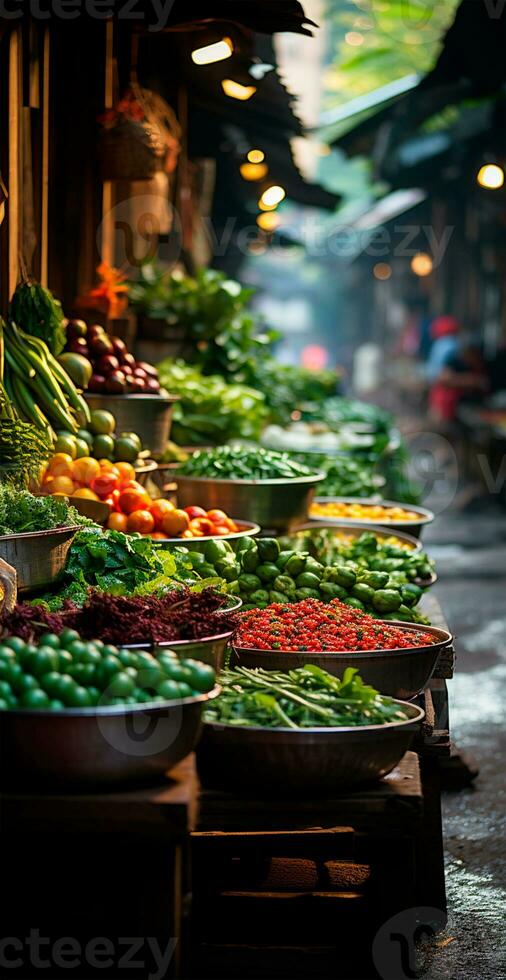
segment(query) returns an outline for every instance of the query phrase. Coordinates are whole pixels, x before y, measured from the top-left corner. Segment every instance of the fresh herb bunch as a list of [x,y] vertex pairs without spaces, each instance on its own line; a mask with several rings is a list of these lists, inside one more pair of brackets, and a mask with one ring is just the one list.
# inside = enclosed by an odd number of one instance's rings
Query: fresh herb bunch
[[276,359],[265,354],[248,363],[244,373],[245,382],[263,392],[269,414],[269,422],[286,426],[290,423],[294,410],[302,410],[307,403],[320,403],[335,394],[338,383],[338,375],[332,370],[315,371],[300,366],[280,364]]
[[10,303],[9,316],[14,322],[23,328],[25,332],[44,341],[53,355],[57,356],[63,351],[66,341],[66,322],[61,304],[48,289],[30,279],[24,279],[17,286]]
[[258,319],[245,309],[253,291],[245,288],[236,281],[229,279],[221,272],[211,269],[200,269],[194,277],[182,276],[151,263],[142,265],[138,280],[129,283],[129,298],[134,309],[153,318],[162,319],[169,324],[182,328],[189,354],[187,359],[201,366],[204,374],[219,374],[225,377],[237,375],[258,352],[266,349],[277,335],[270,331],[262,332],[258,330]]
[[281,453],[260,448],[250,448],[239,446],[224,446],[211,450],[196,451],[177,471],[182,475],[223,479],[292,479],[300,477],[315,475],[315,471],[296,461],[288,453]]
[[201,579],[184,553],[179,554],[158,548],[151,538],[125,534],[112,530],[103,532],[97,527],[87,527],[77,533],[70,547],[60,589],[43,596],[36,602],[43,602],[51,611],[59,610],[68,598],[80,606],[86,601],[91,587],[113,595],[137,595],[160,594],[176,585],[187,585],[196,590],[212,585],[221,585],[221,579],[217,576]]
[[226,381],[217,375],[203,376],[201,367],[186,364],[180,360],[166,359],[157,365],[162,386],[174,394],[179,395],[181,400],[174,405],[172,437],[179,445],[193,445],[222,444],[231,439],[258,439],[268,417],[263,393],[245,385]]
[[221,695],[205,710],[203,718],[207,722],[233,725],[239,727],[291,728],[358,726],[389,723],[407,720],[407,716],[391,698],[382,696],[372,687],[365,685],[355,668],[346,668],[341,681],[315,665],[308,665],[283,673],[240,667],[220,673]]
[[18,489],[25,488],[31,477],[37,477],[41,467],[51,455],[53,445],[48,431],[44,431],[33,425],[20,419],[3,383],[4,373],[4,349],[3,322],[0,317],[0,467],[4,468],[1,479]]
[[73,506],[69,506],[64,498],[55,496],[36,496],[25,490],[17,490],[7,485],[0,485],[0,535],[17,534],[40,531],[80,525],[86,525],[92,523],[86,518],[81,516]]
[[[329,456],[319,453],[316,458],[318,469],[325,474],[325,479],[318,487],[318,496],[345,496],[367,498],[378,494],[378,481],[375,474],[376,460],[370,456],[362,458],[344,454]],[[295,458],[307,466],[315,465],[315,454],[307,453],[296,453]]]

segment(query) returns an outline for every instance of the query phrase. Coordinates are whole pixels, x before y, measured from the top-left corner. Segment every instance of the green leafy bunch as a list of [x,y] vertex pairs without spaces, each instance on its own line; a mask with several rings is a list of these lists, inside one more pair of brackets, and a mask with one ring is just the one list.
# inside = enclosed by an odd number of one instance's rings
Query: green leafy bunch
[[56,496],[36,496],[26,490],[18,490],[7,484],[0,484],[0,535],[17,534],[40,531],[91,523],[88,519],[80,515],[74,507],[69,505],[64,498]]

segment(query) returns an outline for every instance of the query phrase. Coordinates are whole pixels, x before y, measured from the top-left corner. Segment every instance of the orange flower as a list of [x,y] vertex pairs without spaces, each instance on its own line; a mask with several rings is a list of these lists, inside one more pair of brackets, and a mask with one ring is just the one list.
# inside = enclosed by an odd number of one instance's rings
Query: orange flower
[[110,319],[115,319],[121,316],[128,304],[128,286],[125,281],[126,277],[124,273],[103,261],[96,270],[101,282],[77,300],[79,306],[90,309],[96,309],[106,314]]

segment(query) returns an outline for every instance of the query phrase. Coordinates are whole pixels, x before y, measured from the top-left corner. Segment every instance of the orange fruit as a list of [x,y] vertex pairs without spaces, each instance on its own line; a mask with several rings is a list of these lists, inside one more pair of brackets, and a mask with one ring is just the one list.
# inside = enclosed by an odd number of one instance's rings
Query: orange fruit
[[154,518],[148,510],[141,509],[131,512],[127,519],[127,530],[131,532],[139,532],[142,534],[149,534],[154,530],[155,524]]
[[88,456],[84,456],[75,460],[73,463],[72,473],[74,480],[89,486],[94,478],[100,474],[101,470],[99,462],[93,458]]
[[184,510],[178,509],[173,509],[165,514],[161,523],[161,530],[170,537],[175,537],[180,535],[189,528],[190,524],[188,516]]
[[126,515],[118,512],[112,512],[109,517],[107,523],[107,528],[113,530],[124,532],[127,530],[127,523],[128,519]]
[[65,475],[59,475],[52,479],[50,493],[55,494],[72,495],[74,491],[75,487],[74,483],[70,477]]
[[74,489],[73,496],[78,498],[85,499],[95,500],[96,501],[100,499],[97,494],[93,492],[90,488],[86,487],[82,487],[80,488]]
[[150,508],[150,509],[155,521],[155,525],[157,529],[161,528],[162,523],[164,516],[174,510],[175,510],[175,506],[169,501],[165,499],[159,499],[154,501]]
[[[128,488],[121,491],[118,501],[118,505],[120,510],[127,515],[139,510],[149,510],[152,502],[150,497],[142,488],[138,489],[134,488]],[[154,518],[152,518],[153,522],[154,527]]]
[[126,480],[135,480],[136,471],[134,467],[131,463],[125,462],[118,462],[113,465],[118,471],[122,482]]
[[46,476],[56,477],[63,476],[72,478],[73,472],[73,460],[70,454],[62,453],[57,453],[49,460],[46,472]]

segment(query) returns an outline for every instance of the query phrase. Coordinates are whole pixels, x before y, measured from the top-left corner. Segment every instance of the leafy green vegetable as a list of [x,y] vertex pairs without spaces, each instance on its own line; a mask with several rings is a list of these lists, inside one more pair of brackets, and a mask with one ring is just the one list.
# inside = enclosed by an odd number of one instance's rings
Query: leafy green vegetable
[[204,721],[244,727],[291,728],[355,726],[388,723],[406,720],[407,716],[391,698],[382,696],[372,687],[365,685],[355,668],[347,667],[341,681],[315,665],[308,665],[284,673],[241,667],[220,673],[221,694],[204,713]]
[[86,599],[89,588],[93,587],[113,595],[136,595],[161,594],[177,585],[187,585],[198,591],[209,585],[222,586],[222,580],[217,577],[201,579],[186,556],[161,549],[148,537],[128,535],[112,530],[102,532],[100,528],[91,527],[81,530],[75,537],[70,548],[60,590],[43,596],[41,600],[52,610],[58,610],[66,599],[71,599],[81,606]]
[[63,351],[66,341],[65,319],[61,304],[50,291],[41,285],[30,280],[24,280],[17,285],[10,304],[9,313],[10,318],[27,333],[44,341],[55,357]]
[[200,367],[186,364],[180,360],[166,359],[157,365],[161,385],[172,393],[179,395],[181,400],[174,405],[172,437],[178,445],[194,445],[221,444],[235,438],[258,439],[267,418],[264,395],[259,391],[241,384],[231,383],[216,375],[204,376]]
[[28,491],[24,490],[19,491],[7,485],[0,484],[0,535],[17,534],[47,530],[66,526],[87,525],[92,523],[86,518],[81,516],[73,506],[69,506],[65,499],[57,496],[35,496]]
[[177,471],[182,475],[230,479],[272,479],[281,478],[290,479],[314,475],[315,471],[291,458],[289,454],[272,451],[261,448],[224,446],[206,451],[197,451]]

